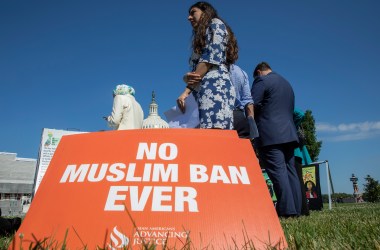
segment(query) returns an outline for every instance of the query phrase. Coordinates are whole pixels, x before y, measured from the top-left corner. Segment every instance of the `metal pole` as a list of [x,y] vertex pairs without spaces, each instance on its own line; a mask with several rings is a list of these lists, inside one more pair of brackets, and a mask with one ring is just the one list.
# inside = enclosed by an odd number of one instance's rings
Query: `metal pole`
[[328,190],[329,206],[329,210],[333,209],[332,208],[331,192],[330,182],[329,167],[327,159],[325,162],[326,166],[327,182]]

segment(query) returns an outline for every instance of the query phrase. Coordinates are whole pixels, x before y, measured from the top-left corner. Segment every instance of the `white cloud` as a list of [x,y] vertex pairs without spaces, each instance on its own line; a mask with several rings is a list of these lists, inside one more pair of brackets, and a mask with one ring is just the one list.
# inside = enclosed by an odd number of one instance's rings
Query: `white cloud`
[[327,123],[316,123],[316,128],[317,132],[333,132],[338,131],[337,127],[333,125],[331,125]]
[[374,137],[380,135],[380,122],[371,122],[365,121],[367,122],[358,123],[344,124],[334,125],[327,123],[316,123],[316,130],[320,135],[321,133],[323,138],[319,138],[319,139],[331,141],[347,141],[362,140]]

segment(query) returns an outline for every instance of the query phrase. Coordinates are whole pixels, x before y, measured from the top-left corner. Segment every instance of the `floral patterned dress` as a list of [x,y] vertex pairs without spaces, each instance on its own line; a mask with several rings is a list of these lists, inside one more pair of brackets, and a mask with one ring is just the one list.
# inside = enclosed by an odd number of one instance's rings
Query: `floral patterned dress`
[[201,55],[193,53],[190,61],[192,67],[192,71],[195,71],[197,64],[203,62],[209,63],[213,65],[203,78],[200,84],[194,90],[193,94],[198,104],[199,112],[200,128],[210,128],[233,129],[233,110],[236,96],[234,87],[231,81],[228,68],[226,64],[226,53],[228,38],[228,33],[225,25],[220,19],[214,18],[210,26],[206,32],[206,44],[202,51]]

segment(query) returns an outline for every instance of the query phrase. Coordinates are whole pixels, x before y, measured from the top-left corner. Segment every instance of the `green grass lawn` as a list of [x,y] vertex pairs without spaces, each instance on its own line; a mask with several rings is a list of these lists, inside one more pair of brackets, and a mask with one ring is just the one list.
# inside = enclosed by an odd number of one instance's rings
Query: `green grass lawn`
[[356,204],[338,204],[333,206],[332,210],[329,210],[327,204],[324,205],[325,209],[321,211],[311,211],[310,216],[306,216],[294,219],[282,219],[281,223],[290,249],[380,249],[380,203],[360,203]]
[[[324,205],[325,209],[321,211],[311,211],[310,216],[305,216],[297,218],[281,219],[281,223],[290,249],[356,249],[376,249],[380,250],[380,203],[361,203],[357,204],[341,204],[333,205],[333,209],[329,211],[327,203]],[[13,236],[0,238],[0,250],[7,249]],[[228,249],[236,249],[238,248],[225,247]],[[251,249],[246,247],[244,249]]]

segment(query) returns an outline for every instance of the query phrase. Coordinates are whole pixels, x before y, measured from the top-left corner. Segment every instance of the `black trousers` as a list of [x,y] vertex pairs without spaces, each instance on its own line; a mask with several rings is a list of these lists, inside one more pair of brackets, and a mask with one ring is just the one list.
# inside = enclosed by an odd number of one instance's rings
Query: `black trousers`
[[236,130],[238,134],[239,138],[249,138],[250,134],[250,130],[248,121],[245,115],[244,110],[236,109],[233,111],[233,115],[234,123],[233,121],[234,126],[234,130]]
[[302,199],[301,215],[308,215],[310,214],[308,205],[306,197],[306,191],[303,179],[302,170],[302,159],[298,157],[295,157],[295,164],[297,171],[297,175],[298,175],[301,187]]
[[294,146],[290,143],[271,145],[259,148],[259,158],[261,167],[265,169],[273,184],[274,190],[277,198],[276,209],[278,216],[297,216],[301,215],[302,203],[302,195],[300,182],[295,164]]

